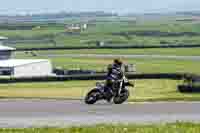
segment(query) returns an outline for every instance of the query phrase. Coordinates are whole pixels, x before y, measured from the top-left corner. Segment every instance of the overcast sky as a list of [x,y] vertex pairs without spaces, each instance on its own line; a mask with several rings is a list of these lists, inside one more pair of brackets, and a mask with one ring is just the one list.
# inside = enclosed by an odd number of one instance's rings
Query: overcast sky
[[28,13],[32,13],[51,12],[55,12],[64,11],[71,12],[90,11],[102,11],[111,12],[126,13],[130,12],[134,13],[159,12],[183,11],[198,10],[200,10],[200,0],[1,0],[0,9],[0,14],[9,14]]

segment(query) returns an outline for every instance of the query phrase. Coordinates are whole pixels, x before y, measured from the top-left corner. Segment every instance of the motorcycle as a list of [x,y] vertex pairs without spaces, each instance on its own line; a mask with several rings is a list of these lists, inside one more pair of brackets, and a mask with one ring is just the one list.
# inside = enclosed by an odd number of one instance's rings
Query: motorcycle
[[92,90],[88,92],[85,98],[85,103],[88,104],[93,104],[100,100],[104,100],[108,101],[107,99],[109,95],[110,99],[113,99],[113,102],[116,104],[121,104],[127,100],[129,96],[130,93],[127,87],[128,86],[134,87],[134,85],[129,82],[125,76],[120,80],[116,81],[113,85],[112,90],[111,88],[112,92],[112,93],[108,91],[106,91],[106,87],[108,87],[103,83],[96,82],[98,83],[96,83],[96,87],[92,89]]

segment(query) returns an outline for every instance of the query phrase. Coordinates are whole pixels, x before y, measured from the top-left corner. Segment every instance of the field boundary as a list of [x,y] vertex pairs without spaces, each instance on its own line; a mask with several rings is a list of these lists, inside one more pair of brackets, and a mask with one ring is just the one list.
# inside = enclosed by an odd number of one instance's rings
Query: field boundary
[[[9,83],[26,82],[52,82],[61,81],[78,80],[105,80],[106,76],[106,73],[102,73],[98,74],[88,74],[74,75],[56,76],[38,77],[26,77],[16,78],[12,77],[8,78],[2,78],[0,79],[0,83]],[[139,73],[127,73],[126,75],[128,79],[135,79],[139,80],[146,79],[167,79],[178,80],[182,80],[185,76],[187,74],[181,73],[151,73],[147,74]]]
[[51,50],[73,50],[90,49],[126,49],[130,48],[139,49],[144,49],[161,48],[199,48],[200,46],[200,44],[193,44],[195,45],[189,44],[184,44],[170,45],[166,45],[166,44],[161,46],[155,45],[151,45],[147,46],[141,45],[123,46],[100,46],[102,47],[95,46],[85,47],[87,46],[77,47],[79,46],[75,47],[52,47],[36,48],[17,48],[16,52],[17,51],[34,51]]

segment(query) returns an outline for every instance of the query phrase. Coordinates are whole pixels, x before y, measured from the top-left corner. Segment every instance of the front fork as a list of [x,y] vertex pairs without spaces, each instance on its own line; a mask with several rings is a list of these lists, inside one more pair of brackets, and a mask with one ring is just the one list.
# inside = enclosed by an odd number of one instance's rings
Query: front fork
[[120,84],[117,95],[115,96],[119,96],[121,94],[123,82],[120,82]]

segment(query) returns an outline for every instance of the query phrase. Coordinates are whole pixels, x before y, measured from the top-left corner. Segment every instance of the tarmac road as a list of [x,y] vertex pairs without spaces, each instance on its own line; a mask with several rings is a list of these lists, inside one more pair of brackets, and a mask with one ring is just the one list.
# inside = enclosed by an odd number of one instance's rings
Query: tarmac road
[[22,100],[24,99],[9,100],[3,99],[5,100],[0,100],[0,127],[18,128],[29,127],[54,126],[71,126],[96,124],[105,123],[149,123],[170,122],[174,122],[178,120],[183,121],[189,121],[200,122],[200,102],[168,102],[146,103],[127,103],[120,105],[116,105],[109,103],[100,102],[94,105],[87,105],[82,102],[84,101],[74,100]]

